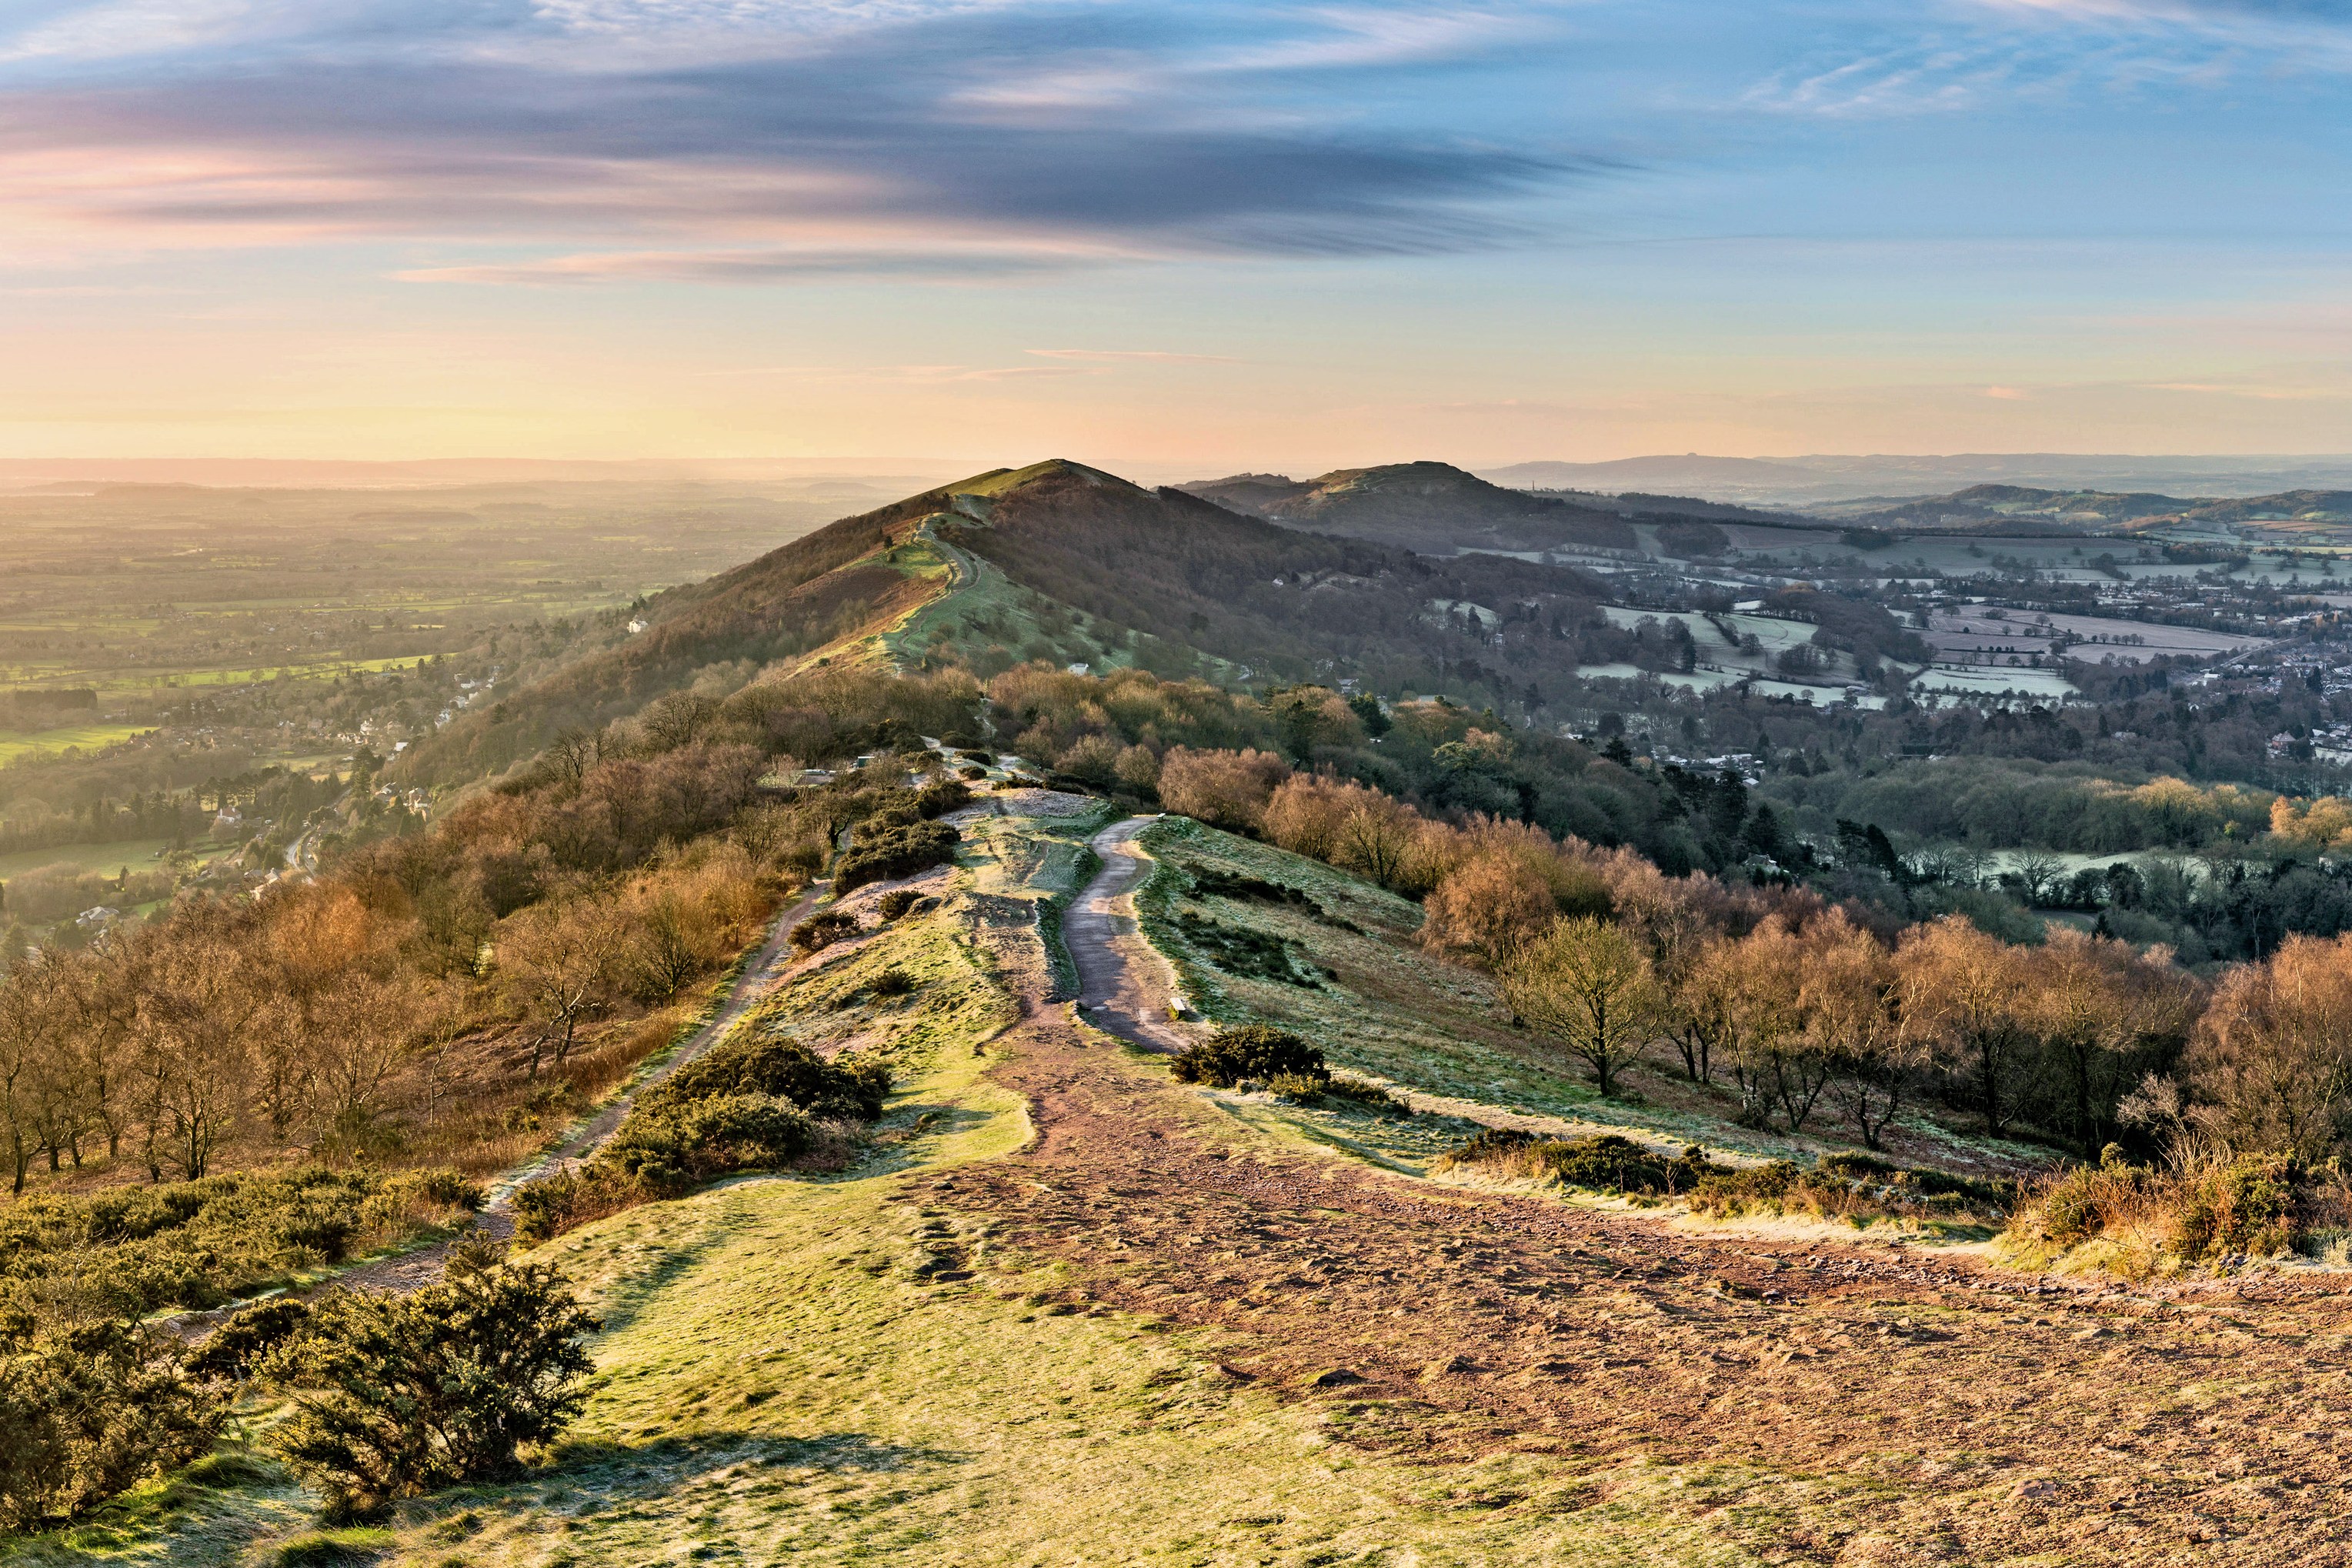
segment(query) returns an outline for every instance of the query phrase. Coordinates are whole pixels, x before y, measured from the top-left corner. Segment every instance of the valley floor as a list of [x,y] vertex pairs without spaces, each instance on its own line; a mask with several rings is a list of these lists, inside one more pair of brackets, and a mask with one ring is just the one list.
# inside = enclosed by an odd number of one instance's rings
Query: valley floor
[[[844,1010],[859,970],[919,961],[934,996],[981,986],[994,1002],[936,1006],[930,1042],[867,1163],[836,1177],[756,1177],[612,1217],[547,1245],[605,1318],[592,1407],[546,1469],[526,1484],[431,1500],[333,1558],[331,1538],[289,1532],[292,1503],[264,1468],[150,1488],[110,1523],[26,1549],[25,1561],[383,1562],[445,1568],[721,1563],[2326,1563],[2352,1562],[2345,1418],[2352,1412],[2352,1305],[2336,1277],[2264,1280],[2205,1294],[2058,1286],[1954,1252],[1687,1226],[1549,1196],[1412,1179],[1235,1113],[1227,1101],[1171,1080],[1151,1024],[1167,985],[1125,919],[1126,835],[1099,839],[1108,879],[1081,892],[1100,817],[978,821],[959,889],[933,918],[879,934],[780,999],[804,1027],[864,1040],[910,1023]],[[1076,1016],[1038,931],[1036,894],[1077,895],[1068,917],[1083,995],[1134,1045]]]

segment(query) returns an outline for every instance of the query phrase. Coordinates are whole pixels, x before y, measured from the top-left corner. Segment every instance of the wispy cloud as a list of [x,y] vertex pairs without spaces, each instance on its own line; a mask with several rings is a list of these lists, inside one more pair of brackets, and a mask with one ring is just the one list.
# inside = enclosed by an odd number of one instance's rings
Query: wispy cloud
[[[1445,253],[1517,242],[1529,231],[1512,211],[1522,198],[1614,167],[1591,153],[1380,124],[1333,88],[1368,85],[1504,37],[1508,16],[1415,5],[1286,11],[1242,31],[1128,0],[1085,5],[899,0],[111,0],[64,9],[0,42],[17,85],[0,100],[0,198],[27,232],[97,245],[277,243],[339,236],[528,248],[527,255],[414,267],[402,275],[431,280],[535,284],[629,279],[760,281],[856,276],[976,279],[1181,255],[1326,256]],[[135,76],[90,65],[143,50]]]
[[1023,352],[1032,355],[1060,360],[1105,363],[1135,362],[1168,363],[1240,363],[1230,356],[1160,351],[1085,349],[1080,348],[1031,348]]
[[2175,91],[2201,84],[2224,85],[2242,78],[2352,72],[2352,0],[1956,0],[1945,7],[1921,10],[1899,26],[1858,6],[1833,38],[1757,82],[1741,100],[1749,107],[1788,113],[1858,118],[1984,110],[2012,102],[2056,103],[2086,92]]
[[853,248],[805,249],[585,253],[520,261],[478,263],[403,269],[392,275],[403,281],[499,285],[561,286],[618,282],[762,283],[866,279],[953,282],[998,280],[1063,271],[1090,263],[1084,258],[1021,251],[926,253]]

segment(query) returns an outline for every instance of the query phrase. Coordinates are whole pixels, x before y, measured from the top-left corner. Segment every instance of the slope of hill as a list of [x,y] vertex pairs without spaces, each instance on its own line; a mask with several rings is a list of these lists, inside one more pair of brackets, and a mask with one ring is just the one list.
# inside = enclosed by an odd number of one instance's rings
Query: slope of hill
[[[1356,683],[1383,695],[1435,695],[1528,719],[1572,701],[1583,689],[1579,668],[1622,677],[1643,670],[1689,673],[1703,652],[1682,618],[1609,609],[1610,587],[1587,573],[1485,549],[1442,556],[1316,528],[1336,517],[1408,535],[1434,525],[1402,522],[1420,489],[1392,489],[1376,476],[1417,470],[1428,494],[1476,510],[1500,495],[1545,525],[1591,534],[1594,518],[1631,544],[1638,536],[1622,518],[1514,496],[1432,464],[1369,471],[1308,488],[1284,505],[1304,522],[1251,516],[1179,489],[1149,489],[1080,464],[1058,460],[986,473],[837,522],[735,570],[655,598],[635,630],[599,627],[570,660],[502,690],[499,701],[460,717],[399,761],[399,777],[441,784],[480,779],[535,752],[565,730],[596,728],[688,686],[711,698],[820,659],[909,668],[961,664],[984,678],[1029,660],[1209,677],[1223,684]],[[1817,672],[1842,684],[1904,641],[1884,609],[1843,601],[1837,615],[1789,623],[1795,641],[1817,640],[1828,654]],[[1485,537],[1527,540],[1496,521]],[[1740,675],[1728,668],[1702,678],[1714,683]]]
[[[1150,491],[1065,463],[1027,471],[982,505],[968,504],[936,524],[940,539],[982,560],[1020,587],[1090,619],[1104,661],[1189,674],[1202,656],[1221,666],[1281,680],[1355,676],[1381,690],[1454,691],[1489,700],[1564,669],[1554,622],[1565,626],[1588,617],[1606,588],[1575,571],[1479,553],[1440,560],[1367,542],[1307,532],[1239,514],[1176,489]],[[953,640],[982,669],[1025,650],[971,647],[1001,629],[985,616],[964,618]]]
[[1815,509],[1821,513],[1864,526],[1910,531],[1928,531],[1994,535],[2024,531],[2039,534],[2096,534],[2182,514],[2199,503],[2158,493],[2052,489],[2000,484],[1981,484],[1946,495],[1914,499],[1870,498]]
[[1815,508],[1820,514],[1882,529],[1979,533],[2095,533],[2179,524],[2189,526],[2352,522],[2352,491],[2303,489],[2242,498],[2200,498],[2144,491],[2063,490],[2001,484],[1981,484],[1944,495],[1912,499],[1869,498]]
[[1182,486],[1183,490],[1225,506],[1300,528],[1437,553],[1464,550],[1544,551],[1570,545],[1629,551],[1635,548],[1633,532],[1614,511],[1499,487],[1446,464],[1424,461],[1335,471],[1304,483],[1269,475],[1245,475]]
[[918,521],[949,504],[949,491],[933,490],[834,523],[736,568],[656,596],[639,616],[641,631],[605,626],[573,658],[488,707],[465,715],[415,748],[401,763],[400,775],[421,782],[447,783],[480,777],[535,752],[565,730],[599,726],[688,684],[714,666],[740,665],[749,672],[775,660],[878,629],[930,596],[937,585],[886,559],[894,541],[904,539]]
[[2271,495],[2242,499],[2229,498],[2201,501],[2189,507],[2182,516],[2191,522],[2329,521],[2352,521],[2352,491],[2338,489],[2296,489]]
[[[1828,1148],[1732,1126],[1731,1088],[1686,1084],[1660,1058],[1639,1075],[1644,1100],[1605,1101],[1517,1029],[1486,976],[1419,950],[1412,905],[1323,865],[1170,817],[1154,828],[1135,920],[1113,909],[1118,871],[1083,886],[1089,850],[1125,858],[1099,804],[1028,796],[966,814],[960,863],[925,875],[920,903],[790,966],[749,1020],[767,1038],[883,1056],[898,1092],[842,1169],[771,1168],[589,1222],[528,1255],[562,1269],[602,1320],[577,1426],[515,1474],[401,1502],[379,1524],[333,1529],[266,1449],[234,1440],[211,1460],[137,1491],[92,1526],[27,1542],[24,1563],[480,1564],[480,1568],[620,1568],[677,1561],[895,1564],[1150,1562],[1933,1563],[2221,1561],[2186,1541],[2262,1546],[2322,1539],[2340,1510],[2336,1373],[2314,1352],[2342,1338],[2347,1310],[2328,1278],[2273,1278],[2252,1292],[2046,1278],[2000,1268],[1941,1220],[1707,1219],[1672,1200],[1640,1206],[1447,1169],[1443,1152],[1480,1126],[1546,1136],[1603,1128],[1668,1152],[1696,1135],[1747,1164]],[[1158,1051],[1121,1048],[1158,1001],[1185,914],[1215,929],[1307,944],[1320,965],[1313,988],[1224,974],[1221,1011],[1306,1025],[1344,1016],[1370,1024],[1326,1035],[1337,1061],[1383,1075],[1416,1114],[1339,1096],[1182,1084]],[[1076,967],[1097,1007],[1077,1011],[1043,909],[1096,915],[1117,934]],[[1922,1124],[1922,1142],[1970,1171],[2000,1150]],[[2304,1413],[2282,1419],[2280,1388],[2300,1389]]]

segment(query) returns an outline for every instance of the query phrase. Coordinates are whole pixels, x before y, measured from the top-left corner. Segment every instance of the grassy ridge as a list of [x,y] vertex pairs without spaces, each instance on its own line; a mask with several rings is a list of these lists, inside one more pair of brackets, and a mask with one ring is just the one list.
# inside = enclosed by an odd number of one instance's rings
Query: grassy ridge
[[[890,1052],[906,1077],[866,1159],[841,1175],[751,1176],[592,1223],[540,1249],[574,1276],[607,1326],[591,1346],[599,1369],[587,1413],[545,1468],[520,1484],[439,1495],[365,1532],[321,1533],[280,1471],[240,1450],[134,1494],[91,1526],[16,1547],[1,1560],[39,1565],[97,1562],[206,1565],[371,1560],[408,1568],[631,1568],[667,1562],[940,1564],[1101,1563],[1759,1563],[1789,1522],[1853,1491],[1846,1482],[1507,1450],[1446,1466],[1358,1448],[1342,1440],[1365,1406],[1237,1380],[1219,1368],[1217,1339],[1107,1312],[1043,1305],[1056,1271],[1001,1247],[985,1224],[926,1201],[934,1173],[1013,1154],[1033,1134],[1023,1101],[986,1076],[1016,1010],[980,939],[970,893],[1054,898],[1084,879],[1088,816],[992,821],[954,878],[963,891],[808,964],[744,1026]],[[919,982],[903,1003],[874,1001],[871,980],[892,968]]]

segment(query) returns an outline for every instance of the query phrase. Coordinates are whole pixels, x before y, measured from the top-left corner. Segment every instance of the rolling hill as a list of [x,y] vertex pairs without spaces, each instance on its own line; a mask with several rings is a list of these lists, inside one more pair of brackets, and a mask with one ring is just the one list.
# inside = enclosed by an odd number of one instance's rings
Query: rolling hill
[[[1293,521],[1250,514],[1182,488],[1148,489],[1081,464],[1060,459],[981,474],[835,523],[723,574],[656,596],[639,616],[640,629],[598,628],[570,658],[502,690],[499,701],[463,715],[402,757],[394,776],[439,784],[485,777],[533,754],[566,729],[593,729],[688,686],[715,695],[821,662],[912,669],[961,666],[985,678],[1025,661],[1204,677],[1229,686],[1352,682],[1385,695],[1436,695],[1528,720],[1569,706],[1585,688],[1579,668],[1615,675],[1689,670],[1699,658],[1733,658],[1737,650],[1691,621],[1614,607],[1609,585],[1587,572],[1484,549],[1438,555],[1320,526],[1333,521],[1428,540],[1445,524],[1404,522],[1417,496],[1437,498],[1436,515],[1486,527],[1487,537],[1527,542],[1519,527],[1633,539],[1623,519],[1517,496],[1435,464],[1367,470],[1286,492]],[[1904,635],[1879,607],[1838,599],[1832,614],[1791,615],[1792,637],[1846,653],[1822,664],[1841,682],[1904,646]],[[1266,494],[1281,485],[1257,475],[1231,482]]]
[[2352,491],[2302,489],[2243,498],[2183,497],[2157,492],[2045,489],[2002,484],[1979,484],[1947,495],[1902,500],[1874,497],[1815,509],[1822,514],[1853,523],[1894,531],[1979,533],[2105,533],[2167,526],[2334,524],[2352,522]]
[[1424,552],[1472,550],[1540,552],[1567,546],[1630,551],[1636,547],[1633,531],[1615,511],[1507,489],[1443,463],[1424,461],[1336,471],[1305,482],[1273,475],[1244,475],[1182,486],[1183,490],[1236,510],[1309,531],[1361,539]]

